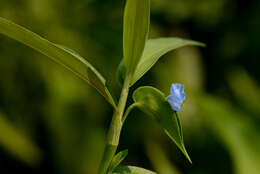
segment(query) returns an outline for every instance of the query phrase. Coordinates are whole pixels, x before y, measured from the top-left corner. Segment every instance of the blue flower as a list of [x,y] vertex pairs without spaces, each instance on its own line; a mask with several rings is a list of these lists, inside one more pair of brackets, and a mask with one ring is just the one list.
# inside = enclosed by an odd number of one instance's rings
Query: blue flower
[[174,111],[179,112],[181,111],[181,106],[185,100],[186,96],[185,92],[184,91],[184,85],[176,83],[177,84],[172,84],[170,91],[171,94],[170,95],[167,99],[171,106]]

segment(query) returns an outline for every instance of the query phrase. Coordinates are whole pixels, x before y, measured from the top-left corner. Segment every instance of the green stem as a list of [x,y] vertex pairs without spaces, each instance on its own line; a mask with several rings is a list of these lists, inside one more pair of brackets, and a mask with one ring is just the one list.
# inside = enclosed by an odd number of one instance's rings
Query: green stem
[[116,151],[117,147],[119,143],[120,136],[123,123],[122,121],[122,117],[124,113],[125,108],[128,95],[129,91],[130,78],[126,78],[122,89],[120,98],[118,106],[118,110],[115,110],[113,115],[112,119],[108,133],[106,146],[101,163],[99,170],[99,174],[106,174],[108,168]]

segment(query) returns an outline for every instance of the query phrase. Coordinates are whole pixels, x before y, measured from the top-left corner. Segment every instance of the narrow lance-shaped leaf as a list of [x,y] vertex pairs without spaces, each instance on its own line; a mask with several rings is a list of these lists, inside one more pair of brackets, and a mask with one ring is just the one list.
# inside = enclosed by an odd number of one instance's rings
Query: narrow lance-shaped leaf
[[139,62],[135,71],[132,79],[131,84],[132,85],[142,77],[146,72],[150,70],[153,66],[161,57],[162,56],[170,51],[186,46],[205,46],[202,43],[190,40],[187,40],[179,38],[158,38],[156,39],[151,39],[146,42],[145,48],[142,56]]
[[112,173],[119,164],[125,159],[128,154],[128,150],[123,150],[125,151],[122,151],[118,153],[114,156],[109,168],[108,173]]
[[[196,41],[181,39],[182,38],[177,38],[171,37],[173,38],[165,38],[149,39],[146,43],[142,56],[136,68],[130,85],[132,86],[134,84],[146,73],[150,70],[161,57],[170,51],[186,46],[205,46],[204,44]],[[122,60],[118,68],[118,79],[120,83],[122,83],[125,77],[125,68],[123,60]]]
[[148,36],[150,21],[150,0],[127,0],[125,8],[124,17],[124,21],[123,42],[123,47],[124,61],[126,66],[127,74],[128,76],[132,76],[139,61],[142,55],[145,44]]
[[106,81],[94,67],[83,58],[73,51],[69,49],[59,45],[54,44],[38,35],[24,28],[5,19],[0,17],[0,33],[20,42],[26,45],[47,56],[57,63],[62,65],[66,68],[71,71],[79,77],[90,84],[99,91],[114,108],[117,108],[111,94],[107,88]]
[[189,161],[191,162],[190,158],[185,148],[183,138],[181,125],[177,113],[173,111],[165,96],[162,92],[155,88],[151,87],[140,87],[134,92],[133,97],[134,100],[138,108],[149,115],[150,115],[156,119],[161,126],[165,131],[166,133],[182,152]]
[[117,168],[116,168],[115,172],[112,174],[156,174],[156,173],[149,170],[138,167],[132,166],[121,166]]

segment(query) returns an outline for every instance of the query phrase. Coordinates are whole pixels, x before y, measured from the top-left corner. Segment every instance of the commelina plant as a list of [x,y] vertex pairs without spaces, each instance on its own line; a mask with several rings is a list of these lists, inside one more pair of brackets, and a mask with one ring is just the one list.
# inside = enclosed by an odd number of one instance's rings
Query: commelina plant
[[205,46],[201,43],[194,41],[177,38],[164,38],[148,39],[149,28],[150,24],[150,0],[127,0],[125,4],[123,27],[123,58],[118,69],[118,78],[122,85],[121,95],[117,103],[114,99],[110,91],[104,78],[89,62],[74,51],[64,46],[53,43],[30,31],[12,22],[0,17],[0,33],[18,41],[30,47],[52,59],[55,62],[63,66],[92,86],[109,102],[114,109],[114,112],[108,132],[107,137],[106,146],[100,166],[98,174],[154,174],[154,172],[139,167],[129,166],[119,166],[127,155],[127,150],[115,154],[119,143],[121,130],[125,120],[130,112],[135,107],[154,118],[170,138],[177,146],[189,161],[191,161],[184,145],[183,137],[180,122],[177,113],[180,109],[180,104],[182,104],[185,98],[185,94],[183,90],[183,86],[179,84],[173,84],[171,90],[171,94],[168,98],[159,90],[153,87],[145,86],[138,88],[133,94],[134,103],[126,109],[126,103],[130,87],[136,82],[158,61],[160,57],[170,51],[187,45],[194,46]]

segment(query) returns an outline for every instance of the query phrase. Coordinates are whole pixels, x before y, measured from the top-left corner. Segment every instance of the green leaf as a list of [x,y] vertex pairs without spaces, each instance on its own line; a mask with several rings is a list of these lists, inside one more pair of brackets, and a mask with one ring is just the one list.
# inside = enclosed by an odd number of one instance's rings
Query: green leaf
[[125,151],[122,151],[118,153],[114,156],[112,161],[111,163],[108,171],[112,173],[119,164],[125,159],[128,154],[128,150],[123,150]]
[[159,123],[166,133],[182,152],[189,161],[191,162],[190,158],[185,148],[183,138],[182,130],[181,126],[180,121],[176,112],[172,110],[172,109],[165,96],[162,92],[155,88],[151,87],[140,87],[134,92],[133,97],[134,100],[138,108],[147,114],[150,115],[156,119]]
[[132,85],[137,81],[146,73],[150,70],[159,59],[162,56],[170,51],[174,50],[181,47],[188,46],[205,46],[204,44],[195,41],[182,39],[180,38],[159,38],[155,39],[151,39],[146,42],[145,48],[142,56],[139,62],[135,71],[132,79],[131,84]]
[[112,174],[156,174],[156,173],[149,170],[138,167],[130,166],[122,166],[117,168],[116,168],[115,172]]
[[[147,41],[144,50],[143,54],[137,66],[131,81],[131,86],[137,82],[142,76],[150,70],[161,57],[170,51],[186,46],[206,46],[202,43],[190,40],[187,40],[179,38],[158,38],[156,39],[151,39]],[[125,78],[125,69],[123,60],[122,60],[118,68],[118,80],[120,84],[123,84],[123,82]]]
[[0,17],[0,33],[20,42],[30,47],[52,59],[55,62],[62,65],[66,68],[71,71],[79,77],[90,84],[99,91],[114,108],[116,108],[116,105],[113,99],[111,94],[107,88],[106,81],[94,67],[83,58],[73,51],[60,45],[54,44],[49,41],[30,31],[12,22]]
[[3,115],[0,111],[0,146],[2,147],[15,157],[23,161],[32,166],[38,165],[40,162],[42,158],[42,153],[41,151],[31,139],[27,136],[20,130],[15,127],[5,118],[4,113]]
[[125,61],[127,75],[132,76],[139,61],[142,55],[146,41],[148,36],[150,21],[150,0],[127,0],[125,8],[124,17],[124,21],[123,42],[123,47],[124,63]]

